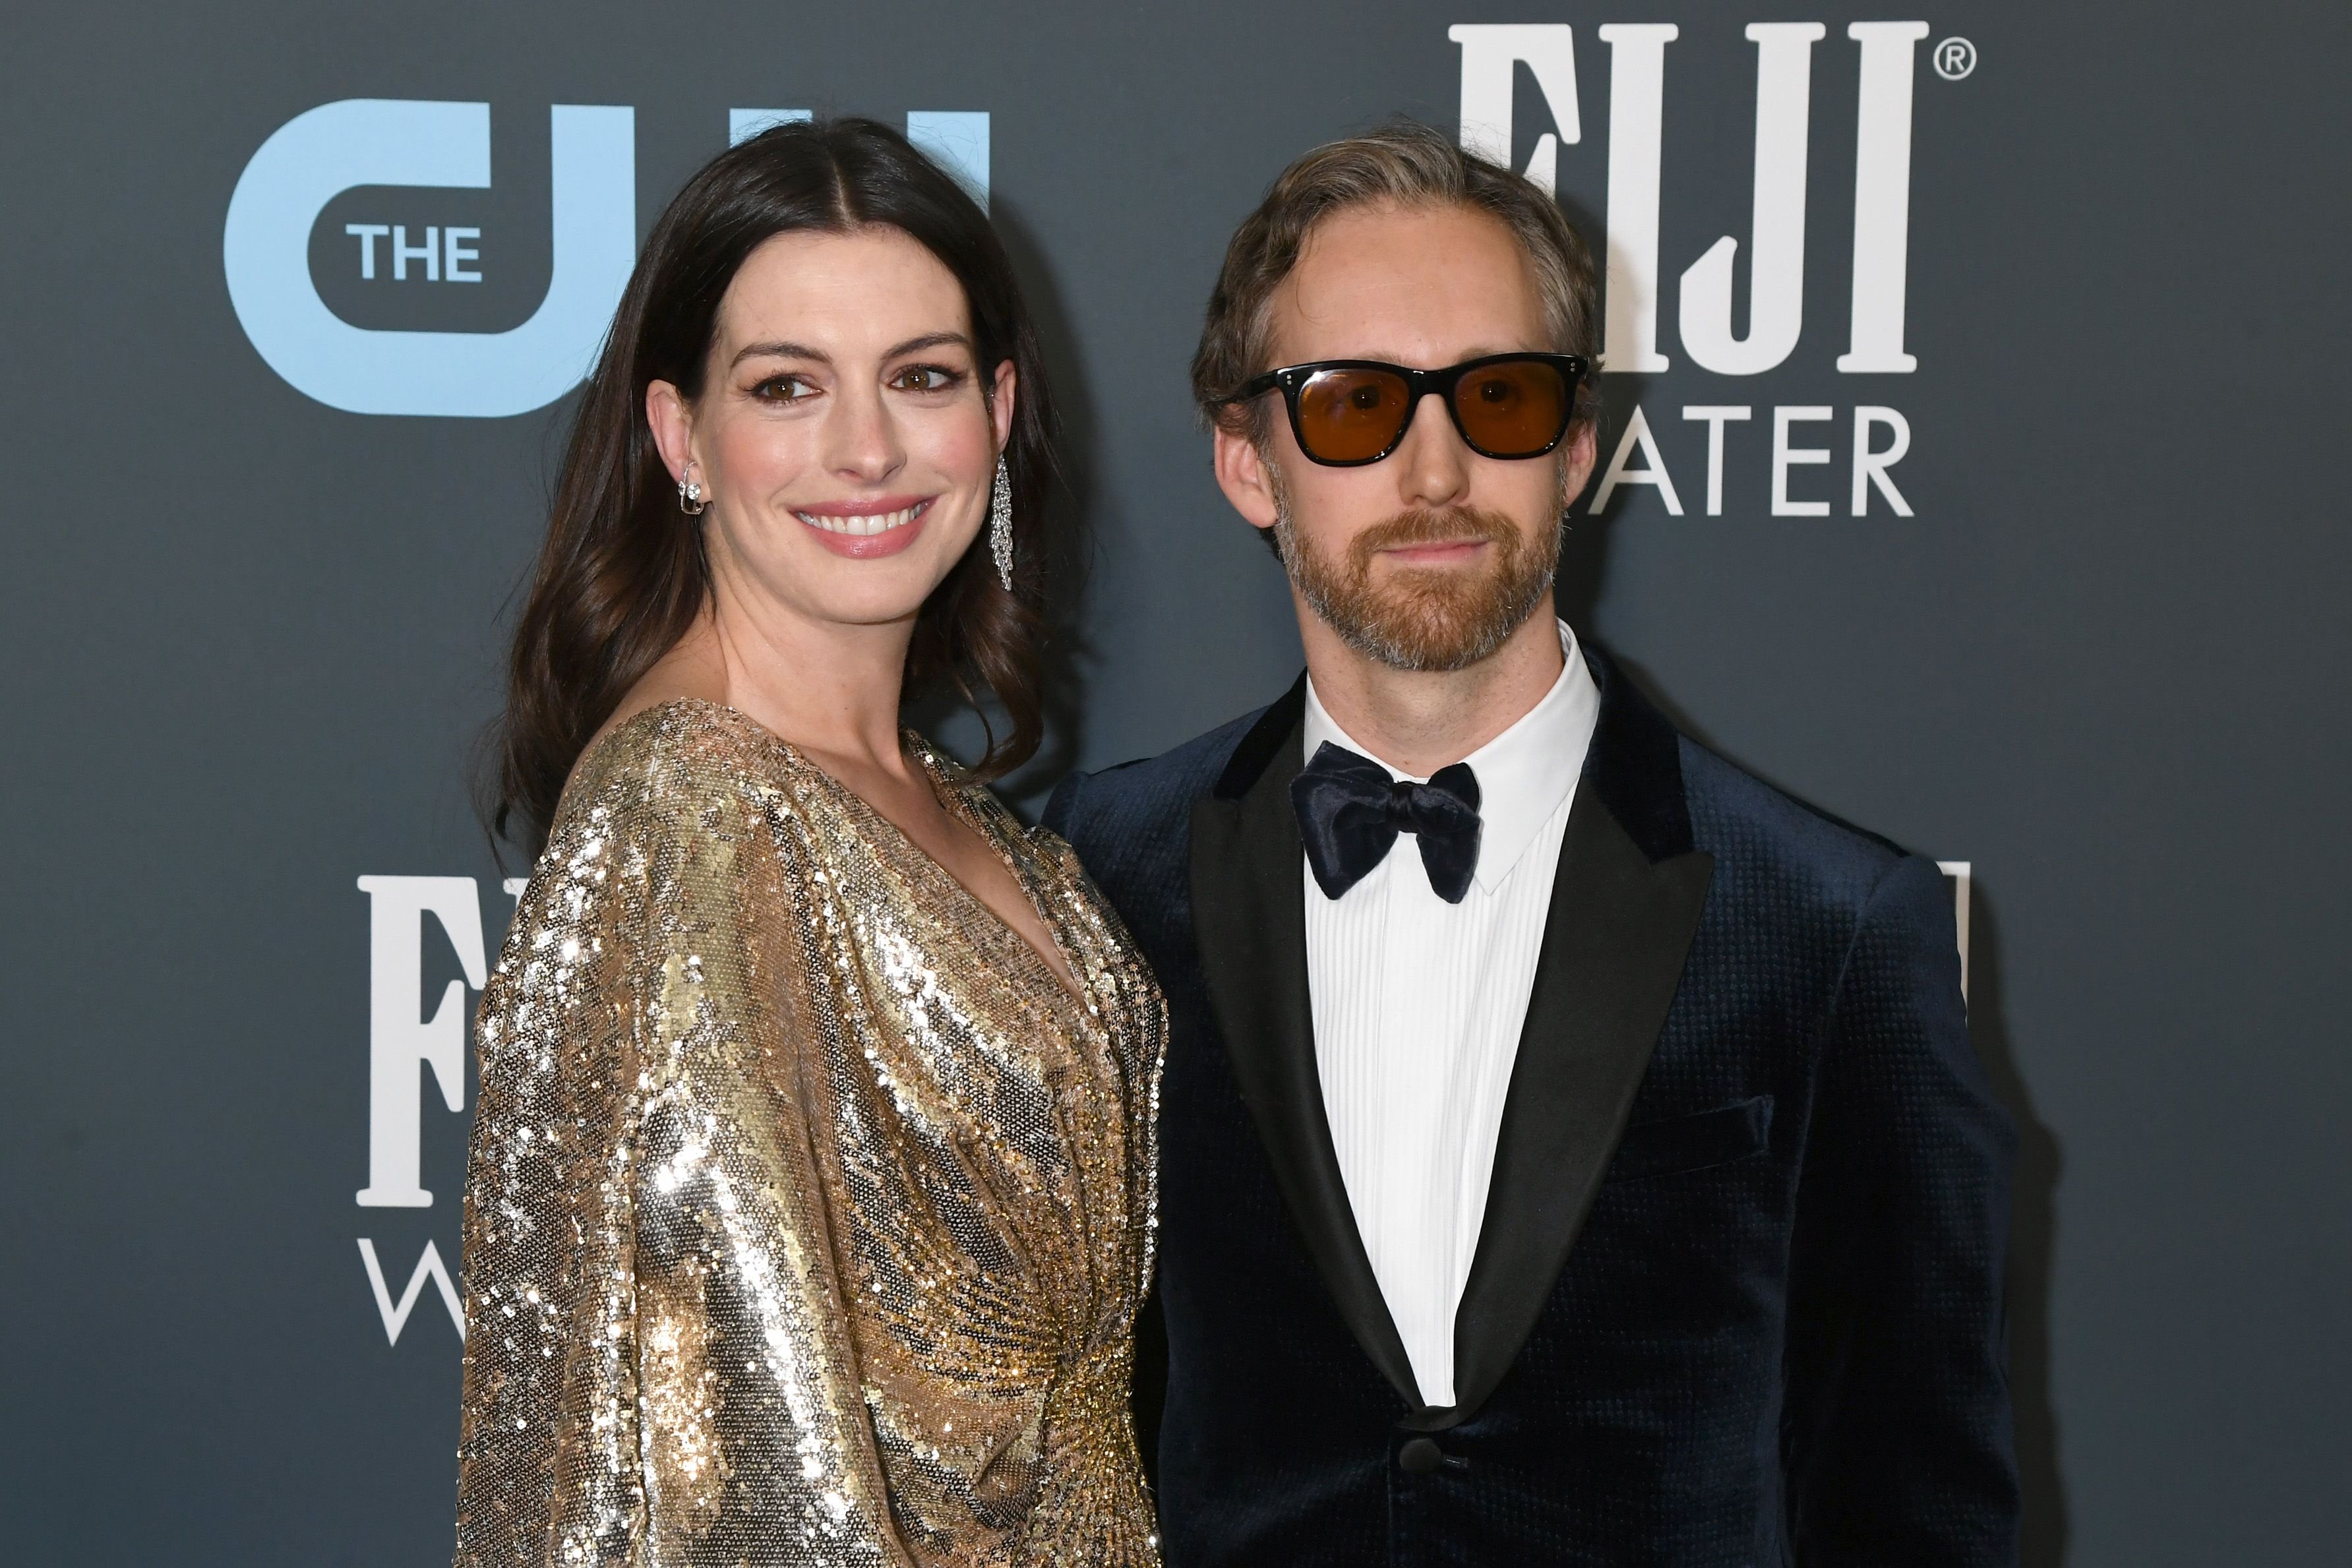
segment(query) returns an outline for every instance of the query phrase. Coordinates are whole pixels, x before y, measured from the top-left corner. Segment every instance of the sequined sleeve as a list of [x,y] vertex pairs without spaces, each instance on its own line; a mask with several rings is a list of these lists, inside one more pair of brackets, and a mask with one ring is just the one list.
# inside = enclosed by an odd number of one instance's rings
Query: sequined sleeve
[[640,725],[616,731],[583,764],[517,912],[479,1015],[480,1085],[466,1198],[464,1271],[467,1314],[457,1565],[779,1563],[902,1564],[861,1394],[792,1049],[797,954],[767,920],[780,868],[755,791],[670,731]]

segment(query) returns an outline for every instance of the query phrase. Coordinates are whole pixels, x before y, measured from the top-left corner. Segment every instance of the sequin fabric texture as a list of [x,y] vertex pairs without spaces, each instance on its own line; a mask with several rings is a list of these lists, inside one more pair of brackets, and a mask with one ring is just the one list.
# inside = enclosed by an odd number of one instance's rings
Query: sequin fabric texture
[[999,851],[1038,910],[1084,990],[1075,995],[1025,942],[857,797],[735,710],[679,700],[618,725],[582,761],[519,909],[479,1013],[480,1087],[465,1205],[466,1340],[457,1565],[1150,1565],[1159,1557],[1129,1410],[1134,1319],[1153,1263],[1156,1100],[1166,1029],[1163,1002],[1124,932],[1059,838],[1024,829],[950,761],[908,737],[945,802]]

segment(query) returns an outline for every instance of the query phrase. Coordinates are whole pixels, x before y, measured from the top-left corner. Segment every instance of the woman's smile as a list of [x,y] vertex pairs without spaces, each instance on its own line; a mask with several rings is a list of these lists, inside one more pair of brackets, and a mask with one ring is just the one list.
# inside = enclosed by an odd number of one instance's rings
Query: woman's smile
[[896,553],[912,543],[920,531],[919,524],[937,498],[891,496],[865,500],[830,502],[790,509],[795,517],[816,532],[819,542],[836,553],[855,558],[870,558]]

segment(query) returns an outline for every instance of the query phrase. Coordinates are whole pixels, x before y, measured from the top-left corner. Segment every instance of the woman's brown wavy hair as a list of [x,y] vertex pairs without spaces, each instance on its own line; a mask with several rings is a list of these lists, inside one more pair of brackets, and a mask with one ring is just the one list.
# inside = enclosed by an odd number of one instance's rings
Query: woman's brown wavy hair
[[920,608],[906,668],[908,692],[942,680],[982,712],[991,743],[974,771],[997,778],[1033,756],[1041,740],[1041,616],[1055,427],[1036,334],[1004,250],[985,214],[960,184],[887,125],[860,117],[781,124],[729,149],[694,176],[655,224],[621,301],[575,416],[556,486],[550,523],[511,646],[505,712],[494,733],[487,813],[493,834],[537,849],[551,823],[564,782],[586,744],[627,692],[690,628],[710,589],[699,526],[683,513],[643,410],[649,383],[668,380],[691,402],[702,394],[719,304],[740,266],[760,245],[780,233],[893,226],[924,245],[963,285],[982,379],[1008,358],[1017,372],[1015,408],[1007,450],[1016,565],[1011,592],[1000,584],[983,531]]

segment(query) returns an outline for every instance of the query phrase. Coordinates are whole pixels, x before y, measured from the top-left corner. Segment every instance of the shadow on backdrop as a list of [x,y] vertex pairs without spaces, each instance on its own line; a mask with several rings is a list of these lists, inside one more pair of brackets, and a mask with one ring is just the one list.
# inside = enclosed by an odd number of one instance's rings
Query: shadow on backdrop
[[2014,1187],[2008,1300],[2011,1392],[2023,1509],[2021,1568],[2061,1568],[2067,1557],[2069,1522],[2051,1393],[2050,1299],[2055,1237],[2055,1194],[2063,1171],[2063,1152],[2053,1132],[2035,1113],[2016,1063],[2005,1016],[1998,916],[1980,881],[1972,882],[1969,950],[1969,1028],[1979,1057],[1999,1098],[2012,1116],[2020,1140]]

